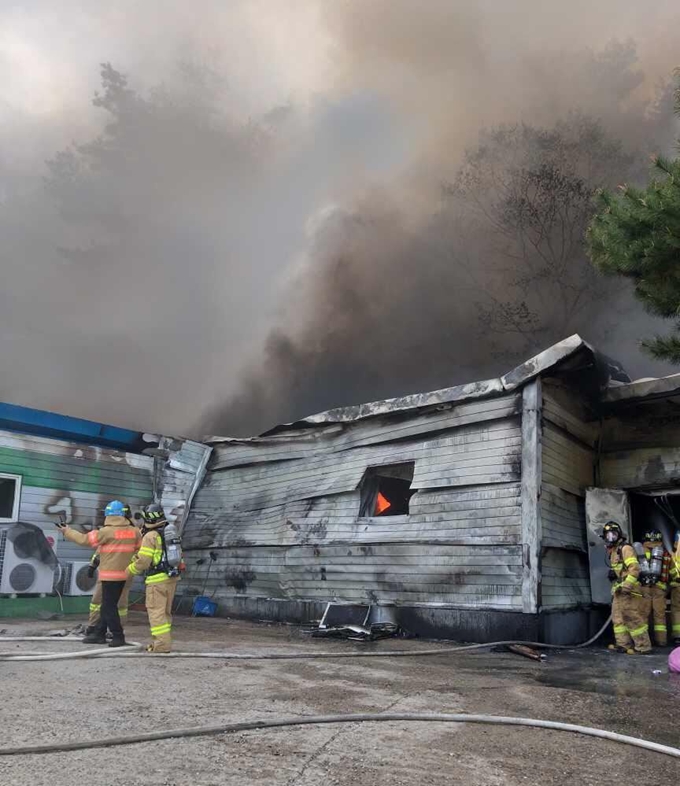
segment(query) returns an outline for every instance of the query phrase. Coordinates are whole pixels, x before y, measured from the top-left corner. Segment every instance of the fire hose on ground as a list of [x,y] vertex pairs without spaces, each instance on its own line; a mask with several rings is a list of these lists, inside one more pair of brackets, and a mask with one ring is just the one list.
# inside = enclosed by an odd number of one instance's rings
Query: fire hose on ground
[[[0,756],[39,754],[94,749],[176,738],[185,738],[307,725],[354,723],[395,722],[473,723],[538,728],[579,734],[629,745],[680,759],[680,749],[606,730],[559,722],[529,718],[466,714],[393,713],[365,714],[297,717],[283,719],[236,722],[205,726],[183,728],[104,738],[96,740],[21,746],[0,748]],[[585,648],[593,643],[603,634],[610,622],[610,617],[598,632],[587,641],[577,645],[554,645],[534,642],[508,641],[420,650],[400,650],[375,652],[264,653],[260,654],[215,652],[209,653],[178,652],[158,655],[163,658],[174,657],[195,657],[237,660],[283,660],[317,658],[381,657],[414,657],[476,651],[502,645],[521,645],[544,649],[560,650]],[[122,657],[149,657],[148,653],[138,652],[142,645],[135,643],[128,647],[111,650],[107,648],[74,653],[47,654],[0,655],[1,661],[37,661],[79,658]],[[0,637],[0,641],[79,641],[77,637]]]
[[536,719],[487,715],[462,714],[396,713],[375,714],[312,716],[225,723],[221,724],[142,733],[132,735],[104,738],[95,740],[0,748],[0,756],[38,754],[93,749],[177,738],[208,736],[252,730],[261,730],[294,726],[349,723],[404,722],[470,723],[538,728],[579,734],[629,745],[680,759],[680,749],[645,740],[600,729],[565,723]]
[[[596,634],[586,641],[575,645],[561,645],[515,640],[501,641],[467,645],[426,649],[400,650],[389,650],[377,652],[346,651],[289,653],[271,652],[261,653],[205,652],[191,652],[151,653],[141,652],[143,645],[131,642],[128,646],[112,649],[104,648],[57,654],[26,653],[22,654],[0,653],[0,661],[39,661],[117,657],[204,658],[230,660],[279,660],[399,657],[417,657],[477,651],[502,646],[520,645],[541,649],[560,650],[579,649],[588,647],[603,635],[611,621],[611,615]],[[0,642],[58,641],[63,642],[82,641],[77,637],[42,637],[38,636],[20,637],[10,637],[0,636]]]

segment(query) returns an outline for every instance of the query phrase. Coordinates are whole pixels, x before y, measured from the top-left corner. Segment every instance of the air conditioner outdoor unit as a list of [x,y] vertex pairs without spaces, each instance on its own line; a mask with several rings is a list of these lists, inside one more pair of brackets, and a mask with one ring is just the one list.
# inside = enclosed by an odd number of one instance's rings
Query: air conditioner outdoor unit
[[90,566],[89,561],[70,561],[64,567],[64,575],[61,584],[63,588],[62,593],[67,596],[75,596],[92,595],[97,581],[97,572],[91,577],[87,574]]
[[57,530],[42,530],[34,525],[18,524],[3,529],[0,533],[0,594],[48,594],[53,591],[54,573],[56,564]]

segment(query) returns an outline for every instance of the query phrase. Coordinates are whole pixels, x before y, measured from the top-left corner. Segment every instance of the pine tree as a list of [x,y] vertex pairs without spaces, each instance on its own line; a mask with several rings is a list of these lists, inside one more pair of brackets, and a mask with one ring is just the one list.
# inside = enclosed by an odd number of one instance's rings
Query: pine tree
[[[680,364],[680,158],[672,160],[660,156],[654,158],[654,175],[645,189],[622,185],[618,196],[603,190],[598,196],[600,210],[590,224],[587,234],[589,255],[595,266],[604,273],[622,275],[632,280],[636,295],[651,314],[676,321],[670,335],[643,340],[642,345],[653,357]],[[675,93],[675,112],[680,116],[680,86]]]

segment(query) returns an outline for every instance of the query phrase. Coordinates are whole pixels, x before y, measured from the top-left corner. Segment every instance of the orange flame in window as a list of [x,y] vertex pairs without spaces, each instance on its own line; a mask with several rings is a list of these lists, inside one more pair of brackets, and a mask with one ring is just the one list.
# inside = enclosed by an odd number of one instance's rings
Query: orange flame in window
[[390,508],[392,505],[383,494],[379,491],[376,501],[375,511],[376,515],[380,515]]

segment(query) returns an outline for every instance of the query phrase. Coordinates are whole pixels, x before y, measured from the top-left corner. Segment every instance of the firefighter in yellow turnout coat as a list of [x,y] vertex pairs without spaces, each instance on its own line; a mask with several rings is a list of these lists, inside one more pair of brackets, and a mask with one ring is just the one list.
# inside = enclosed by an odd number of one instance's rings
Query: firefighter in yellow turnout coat
[[104,525],[101,529],[93,530],[88,533],[83,533],[64,525],[59,527],[66,539],[79,545],[97,550],[101,558],[99,572],[102,594],[101,618],[94,632],[83,639],[90,643],[105,643],[107,629],[112,635],[112,640],[109,646],[118,647],[126,645],[118,609],[118,603],[125,586],[128,574],[126,570],[139,546],[141,537],[139,532],[124,515],[125,507],[120,501],[115,500],[106,505]]
[[128,575],[133,576],[145,574],[146,604],[152,641],[146,650],[151,652],[166,653],[171,651],[172,605],[180,572],[170,567],[167,561],[167,550],[165,545],[163,531],[168,523],[162,508],[157,505],[150,505],[144,511],[144,523],[142,544],[134,560],[128,568]]
[[[671,563],[671,555],[664,549],[662,533],[657,530],[651,530],[645,533],[643,544],[648,565],[657,565],[656,570],[650,568],[650,573],[642,589],[643,595],[646,601],[646,614],[652,617],[653,625],[653,638],[656,645],[662,647],[667,646],[667,633],[666,604]],[[653,558],[660,554],[658,561]]]
[[640,565],[634,549],[626,540],[620,526],[615,522],[608,522],[603,528],[601,536],[604,541],[614,579],[612,587],[612,620],[616,643],[612,648],[631,653],[647,653],[651,651],[651,643],[648,630],[647,609],[639,580]]
[[673,552],[671,556],[670,581],[671,593],[671,627],[673,642],[675,646],[680,646],[680,539],[676,539]]

